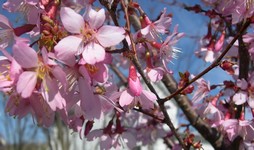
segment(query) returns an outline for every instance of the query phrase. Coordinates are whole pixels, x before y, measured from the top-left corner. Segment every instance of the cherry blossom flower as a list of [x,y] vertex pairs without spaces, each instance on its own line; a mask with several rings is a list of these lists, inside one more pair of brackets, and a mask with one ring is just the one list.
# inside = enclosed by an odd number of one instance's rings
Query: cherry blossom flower
[[[16,91],[20,94],[22,98],[26,98],[30,97],[35,89],[37,83],[41,81],[41,88],[37,90],[42,93],[43,96],[53,110],[56,110],[56,108],[62,109],[65,105],[65,101],[63,97],[61,95],[59,91],[59,88],[57,83],[56,78],[53,78],[48,74],[52,73],[55,77],[60,77],[59,80],[65,82],[63,78],[58,75],[59,74],[63,74],[64,76],[64,72],[56,68],[58,70],[52,71],[50,71],[55,69],[50,67],[50,65],[56,65],[52,60],[48,59],[45,49],[42,49],[42,58],[38,57],[37,54],[34,49],[30,48],[26,43],[22,42],[17,42],[13,47],[13,56],[15,60],[19,63],[22,68],[26,69],[26,71],[22,72],[19,77],[17,84]],[[65,84],[64,82],[63,85]]]
[[181,39],[184,35],[184,33],[179,33],[178,30],[178,25],[176,25],[172,34],[168,36],[162,44],[159,51],[160,61],[161,59],[163,66],[164,64],[164,67],[167,72],[172,72],[167,69],[167,64],[168,62],[172,62],[173,57],[175,60],[177,57],[177,53],[181,51],[177,48],[173,46],[179,41],[180,37]]
[[172,18],[166,14],[166,9],[165,7],[160,17],[157,21],[153,22],[151,22],[149,18],[145,15],[143,19],[143,25],[144,27],[139,31],[143,34],[142,35],[150,37],[155,40],[157,40],[159,36],[159,34],[163,34],[167,33],[172,21]]
[[88,7],[83,20],[83,17],[75,12],[75,11],[67,7],[63,7],[60,12],[60,16],[63,24],[66,30],[71,33],[79,36],[73,35],[66,37],[59,42],[55,47],[56,55],[59,58],[64,62],[71,66],[73,66],[75,62],[75,55],[81,54],[86,63],[93,65],[95,63],[103,61],[105,58],[106,53],[104,48],[116,45],[122,41],[125,37],[125,31],[123,28],[112,26],[107,25],[103,25],[105,18],[105,13],[104,9],[99,10],[98,12],[94,10],[90,7]]
[[[137,45],[138,47],[139,53],[144,53],[146,56],[147,66],[150,69],[156,69],[152,71],[158,75],[158,78],[161,74],[162,73],[161,66],[163,66],[164,73],[172,73],[172,71],[168,69],[168,67],[167,66],[169,62],[172,62],[172,60],[177,58],[177,53],[179,53],[181,51],[177,48],[173,46],[179,41],[179,39],[183,37],[185,35],[182,33],[178,33],[178,25],[176,25],[174,29],[173,33],[166,37],[165,41],[162,42],[162,43],[154,41],[145,42]],[[147,49],[152,49],[148,52],[150,53],[146,52]],[[144,45],[148,46],[149,47],[144,47]],[[147,55],[148,53],[150,55],[148,56]],[[151,57],[147,59],[147,57],[149,57]]]

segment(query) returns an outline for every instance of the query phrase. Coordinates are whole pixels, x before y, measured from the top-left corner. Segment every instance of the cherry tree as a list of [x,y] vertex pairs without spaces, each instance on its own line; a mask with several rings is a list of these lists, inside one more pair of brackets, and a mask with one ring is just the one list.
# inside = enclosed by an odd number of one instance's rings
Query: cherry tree
[[[172,25],[173,16],[166,8],[162,10],[157,19],[152,20],[137,1],[125,0],[7,0],[2,7],[12,13],[21,13],[25,19],[24,24],[17,27],[5,16],[0,13],[0,49],[2,54],[0,58],[0,89],[8,98],[5,108],[6,113],[21,119],[30,114],[35,119],[37,124],[43,127],[51,127],[58,116],[67,127],[78,133],[80,137],[89,140],[100,139],[100,148],[105,149],[127,147],[131,149],[139,143],[146,145],[157,139],[163,139],[168,147],[174,149],[202,149],[202,142],[197,140],[192,132],[191,127],[195,128],[215,149],[243,149],[253,148],[254,130],[253,116],[254,112],[253,53],[253,43],[254,39],[252,25],[254,21],[254,2],[250,0],[203,0],[198,4],[191,6],[176,1],[168,2],[169,5],[179,5],[182,9],[205,16],[209,19],[206,35],[200,38],[200,48],[195,53],[197,57],[210,65],[198,74],[194,74],[187,70],[179,73],[179,82],[174,77],[176,73],[168,65],[177,60],[177,56],[182,50],[175,45],[186,35],[177,30],[182,26]],[[189,124],[183,124],[176,128],[173,124],[164,103],[175,100],[184,115],[182,117],[188,120]],[[228,74],[228,79],[221,83],[212,84],[202,77],[215,68],[220,68]],[[171,94],[164,97],[160,97],[153,86],[161,82]],[[108,119],[107,124],[99,129],[93,129],[94,124],[103,119]],[[165,130],[162,125],[167,125],[170,130]],[[184,134],[179,134],[184,130]]]

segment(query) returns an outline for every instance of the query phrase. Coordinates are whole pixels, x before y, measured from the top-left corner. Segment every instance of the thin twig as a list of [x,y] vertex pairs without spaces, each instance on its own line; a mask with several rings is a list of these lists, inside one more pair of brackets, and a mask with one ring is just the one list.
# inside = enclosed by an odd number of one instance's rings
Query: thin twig
[[164,119],[160,118],[157,116],[144,110],[140,108],[138,109],[139,108],[134,108],[132,109],[138,112],[140,112],[144,114],[153,118],[154,119],[159,121],[160,122],[164,122]]

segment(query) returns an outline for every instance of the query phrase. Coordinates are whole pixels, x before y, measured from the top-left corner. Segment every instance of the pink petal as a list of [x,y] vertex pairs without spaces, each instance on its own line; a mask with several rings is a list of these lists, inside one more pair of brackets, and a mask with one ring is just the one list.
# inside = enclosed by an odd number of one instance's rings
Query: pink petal
[[84,78],[80,77],[78,81],[80,93],[81,103],[81,107],[85,114],[86,119],[91,120],[95,118],[99,119],[100,118],[101,110],[101,104],[99,99],[98,96],[94,95],[90,85],[88,83]]
[[34,94],[30,97],[30,102],[34,112],[34,114],[37,120],[37,123],[40,125],[42,125],[46,127],[50,127],[53,123],[54,121],[55,115],[54,111],[52,111],[48,104],[42,99],[37,99],[42,95]]
[[208,50],[205,57],[205,61],[208,62],[213,62],[215,58],[214,59],[215,55],[214,57],[214,52],[212,51]]
[[141,34],[143,35],[147,35],[151,30],[151,25],[146,26],[145,28],[141,29]]
[[238,120],[234,119],[229,119],[225,121],[222,123],[222,125],[224,128],[224,129],[227,133],[229,140],[232,141],[236,138],[235,137],[239,135],[238,126],[239,128]]
[[127,132],[122,133],[122,136],[121,134],[124,143],[128,146],[129,149],[133,149],[136,145],[137,141],[136,137],[131,133],[127,131]]
[[81,33],[81,30],[85,29],[84,28],[84,21],[82,16],[70,8],[66,7],[62,7],[60,11],[60,14],[61,20],[66,30],[72,33]]
[[96,73],[92,74],[91,75],[93,79],[99,82],[103,83],[107,81],[108,79],[108,69],[106,65],[102,63],[98,63],[94,65],[98,68],[98,71]]
[[122,28],[114,26],[105,25],[101,27],[96,34],[96,37],[99,42],[102,46],[107,47],[113,46],[119,44],[125,37],[125,30]]
[[91,79],[87,71],[87,70],[84,66],[80,66],[79,68],[79,72],[86,80],[90,85],[91,83]]
[[22,72],[22,68],[21,67],[15,60],[16,59],[13,59],[11,65],[10,71],[10,75],[11,79],[15,82],[17,81],[19,76]]
[[51,72],[55,78],[59,81],[65,90],[66,90],[67,84],[66,74],[62,69],[60,66],[54,66],[51,71]]
[[105,20],[105,11],[104,9],[100,9],[98,12],[93,9],[90,7],[89,7],[85,15],[85,19],[89,24],[92,29],[97,29],[102,26]]
[[102,136],[103,134],[103,130],[94,130],[90,132],[86,137],[88,141],[93,141],[97,138]]
[[102,106],[102,110],[103,112],[107,112],[113,109],[113,106],[117,111],[122,112],[124,111],[118,107],[114,101],[113,101],[109,98],[105,96],[101,95],[100,94],[100,98],[102,101],[101,102]]
[[215,46],[214,51],[217,52],[221,51],[223,47],[225,36],[225,32],[222,32],[220,37],[216,43]]
[[62,109],[66,106],[66,102],[65,100],[61,95],[58,89],[58,84],[56,80],[54,79],[52,79],[48,77],[47,77],[43,80],[42,89],[42,94],[44,98],[49,105],[53,111],[56,111],[57,107],[58,109]]
[[[20,119],[27,115],[30,111],[31,112],[30,100],[29,99],[25,99],[21,98],[17,101],[17,95],[14,94],[9,97],[11,98],[9,98],[6,106],[6,110],[5,111],[9,113],[9,115],[19,116],[18,117],[18,119]],[[17,103],[18,101],[18,105]]]
[[[114,137],[103,134],[100,138],[100,146],[101,148],[106,150],[107,149],[112,149],[110,148],[115,147],[116,144],[118,144],[118,142],[113,140],[116,140],[116,135],[112,136]],[[114,148],[117,149],[121,149],[119,148]]]
[[105,52],[104,48],[98,44],[92,42],[85,46],[84,50],[82,54],[83,58],[88,64],[92,64],[92,65],[98,62],[100,62],[104,60],[105,58],[106,53]]
[[75,132],[81,132],[82,131],[82,127],[84,123],[84,119],[82,119],[79,117],[80,118],[76,117],[73,119],[71,119],[71,121],[69,125],[69,129],[70,128]]
[[156,97],[154,93],[153,95],[153,93],[149,91],[143,90],[140,96],[140,101],[139,101],[143,109],[149,109],[154,107],[154,103],[157,98]]
[[13,47],[13,56],[18,63],[24,68],[28,68],[37,67],[38,63],[38,59],[36,51],[23,42],[20,42],[16,43]]
[[6,28],[12,29],[12,26],[8,19],[8,18],[3,15],[0,14],[0,27],[3,29],[8,29]]
[[122,107],[126,105],[128,105],[132,103],[134,98],[128,91],[129,90],[124,90],[126,91],[123,91],[119,99],[119,103],[121,107],[122,105]]
[[254,107],[254,95],[250,95],[247,101],[249,106],[253,109]]
[[247,93],[243,91],[240,91],[236,93],[233,97],[233,101],[234,101],[236,105],[240,105],[246,102],[247,98]]
[[140,81],[138,77],[137,77],[135,81],[130,78],[129,79],[128,81],[129,89],[132,95],[136,96],[140,96],[140,95],[142,91],[142,86]]
[[70,66],[74,66],[76,62],[75,55],[79,46],[82,41],[82,39],[74,36],[70,36],[66,37],[60,41],[58,43],[54,48],[55,49],[56,57],[60,60],[64,62],[66,64]]
[[144,99],[145,97],[147,101],[148,100],[153,102],[157,101],[155,100],[157,99],[155,94],[149,91],[145,90],[144,91],[143,89],[142,94],[144,97]]
[[34,89],[37,82],[37,77],[36,72],[30,71],[26,71],[22,73],[19,77],[19,79],[17,83],[17,91],[23,98],[27,98],[30,97]]
[[156,82],[161,80],[163,77],[164,72],[165,72],[162,68],[158,67],[159,68],[154,68],[150,70],[147,74],[149,78],[152,82]]

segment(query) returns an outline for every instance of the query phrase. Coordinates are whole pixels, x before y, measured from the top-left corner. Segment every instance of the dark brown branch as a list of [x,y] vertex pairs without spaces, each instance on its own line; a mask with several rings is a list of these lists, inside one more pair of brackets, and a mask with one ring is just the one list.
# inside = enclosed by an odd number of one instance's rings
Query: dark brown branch
[[239,46],[238,50],[239,56],[239,79],[245,79],[247,82],[248,77],[248,73],[249,69],[250,59],[248,50],[245,44],[244,44],[242,36],[239,36],[238,40]]

